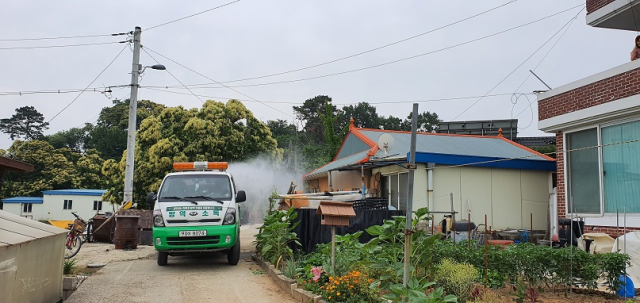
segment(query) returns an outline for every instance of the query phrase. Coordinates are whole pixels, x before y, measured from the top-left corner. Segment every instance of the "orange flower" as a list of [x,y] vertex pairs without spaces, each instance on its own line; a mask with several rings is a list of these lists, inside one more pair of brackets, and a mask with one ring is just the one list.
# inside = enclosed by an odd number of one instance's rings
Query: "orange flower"
[[335,295],[340,296],[340,292],[339,292]]

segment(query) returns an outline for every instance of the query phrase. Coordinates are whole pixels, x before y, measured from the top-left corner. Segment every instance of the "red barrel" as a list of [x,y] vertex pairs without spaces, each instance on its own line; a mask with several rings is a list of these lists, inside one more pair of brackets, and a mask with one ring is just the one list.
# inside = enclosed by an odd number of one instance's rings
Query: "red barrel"
[[137,249],[139,238],[139,227],[138,229],[139,216],[125,215],[116,215],[116,222],[115,233],[113,241],[115,245],[115,249]]

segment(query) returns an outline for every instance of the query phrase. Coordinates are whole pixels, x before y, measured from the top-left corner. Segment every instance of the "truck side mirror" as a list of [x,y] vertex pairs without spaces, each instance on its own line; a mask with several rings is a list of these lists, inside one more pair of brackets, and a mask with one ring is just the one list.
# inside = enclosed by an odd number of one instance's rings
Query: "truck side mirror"
[[239,190],[237,193],[236,198],[236,202],[245,202],[246,200],[246,194],[244,190]]
[[149,192],[147,195],[146,199],[147,205],[148,203],[151,207],[154,204],[157,198],[156,194],[153,192]]

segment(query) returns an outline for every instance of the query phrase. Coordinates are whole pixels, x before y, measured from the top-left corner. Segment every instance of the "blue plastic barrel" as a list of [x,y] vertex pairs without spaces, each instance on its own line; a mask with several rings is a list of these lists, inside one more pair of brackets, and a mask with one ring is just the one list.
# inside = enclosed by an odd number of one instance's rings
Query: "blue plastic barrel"
[[620,288],[617,292],[617,293],[620,297],[627,298],[633,298],[635,295],[635,290],[634,285],[631,279],[627,276],[622,276],[622,274],[619,278],[619,280],[625,284],[625,285]]

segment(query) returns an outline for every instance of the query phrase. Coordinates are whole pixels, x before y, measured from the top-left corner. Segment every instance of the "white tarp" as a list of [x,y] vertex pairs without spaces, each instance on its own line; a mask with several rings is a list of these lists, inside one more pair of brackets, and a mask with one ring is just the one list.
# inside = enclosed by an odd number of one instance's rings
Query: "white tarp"
[[627,274],[631,279],[635,286],[640,285],[640,232],[631,232],[626,234],[619,237],[615,242],[611,251],[612,252],[617,252],[618,250],[622,253],[626,253],[630,256],[630,260],[631,266],[627,268]]

